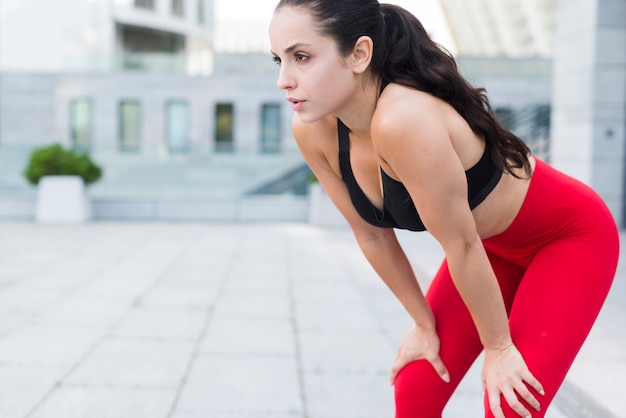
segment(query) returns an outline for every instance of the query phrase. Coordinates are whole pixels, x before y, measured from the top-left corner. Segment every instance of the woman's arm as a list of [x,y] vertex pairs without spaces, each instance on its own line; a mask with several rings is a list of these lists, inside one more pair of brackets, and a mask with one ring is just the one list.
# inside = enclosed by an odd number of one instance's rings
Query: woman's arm
[[[497,354],[514,347],[509,328],[507,314],[498,283],[483,246],[467,200],[468,192],[465,171],[450,139],[444,105],[437,99],[424,93],[414,91],[403,95],[401,100],[379,102],[379,109],[372,124],[372,137],[384,167],[405,185],[427,229],[441,245],[445,253],[451,276],[473,319],[489,361]],[[515,388],[519,394],[533,405],[539,405],[521,382],[525,380],[539,390],[540,386],[523,365],[515,364],[515,370],[494,370],[490,362],[486,384],[496,417],[503,416],[499,405],[500,393],[504,394],[511,406],[522,416],[528,413],[509,388]]]
[[416,323],[424,327],[433,326],[432,314],[427,304],[407,258],[398,242],[393,229],[376,227],[363,220],[353,207],[347,188],[339,174],[329,161],[332,155],[338,155],[336,134],[336,130],[321,123],[311,124],[303,124],[294,118],[293,126],[294,136],[304,158],[331,199],[347,221],[364,255],[378,274],[385,282],[393,293],[401,302]]
[[[338,163],[334,168],[330,161],[338,157],[336,119],[312,124],[302,124],[294,117],[293,127],[294,135],[303,156],[331,199],[348,222],[365,257],[395,296],[399,299],[415,323],[415,328],[422,337],[424,347],[414,351],[409,360],[415,360],[420,356],[429,360],[440,376],[445,380],[449,380],[447,371],[439,356],[439,346],[434,317],[427,303],[409,262],[398,241],[393,229],[376,227],[363,220],[354,208],[347,189],[339,173]],[[392,381],[399,368],[399,361],[392,371]]]
[[503,348],[511,344],[507,315],[497,281],[483,247],[468,202],[467,182],[462,164],[450,140],[444,115],[437,100],[418,91],[404,103],[390,103],[389,108],[377,112],[372,128],[372,136],[385,170],[404,184],[414,203],[426,228],[441,245],[444,251],[453,280],[470,311],[478,330],[483,345],[487,348]]

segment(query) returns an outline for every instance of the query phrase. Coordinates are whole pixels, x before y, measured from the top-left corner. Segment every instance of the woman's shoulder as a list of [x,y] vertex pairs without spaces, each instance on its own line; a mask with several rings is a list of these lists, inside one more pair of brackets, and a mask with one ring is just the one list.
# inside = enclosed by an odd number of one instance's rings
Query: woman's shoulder
[[413,136],[430,131],[435,127],[446,127],[447,114],[451,107],[445,102],[429,93],[393,83],[384,89],[379,99],[372,121],[372,135],[381,138],[391,138],[396,134],[404,137],[409,132]]
[[395,83],[390,83],[382,92],[378,101],[376,111],[376,115],[394,116],[392,115],[401,116],[411,114],[412,118],[421,116],[426,117],[440,111],[442,106],[447,105],[444,101],[427,92]]

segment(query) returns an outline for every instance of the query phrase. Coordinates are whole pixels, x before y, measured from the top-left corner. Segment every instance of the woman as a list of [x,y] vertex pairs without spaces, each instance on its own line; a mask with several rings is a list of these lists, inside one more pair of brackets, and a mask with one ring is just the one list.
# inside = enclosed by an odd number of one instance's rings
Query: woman
[[[280,0],[269,28],[274,59],[280,66],[278,87],[284,90],[295,111],[292,129],[304,158],[348,222],[366,258],[413,318],[415,325],[403,336],[390,377],[395,386],[396,417],[440,417],[444,406],[473,361],[485,350],[482,378],[485,395],[485,417],[543,417],[602,306],[613,278],[618,256],[618,239],[615,223],[603,202],[592,190],[529,155],[526,145],[496,122],[482,89],[473,89],[458,73],[453,59],[430,39],[419,21],[404,9],[372,0]],[[392,229],[428,230],[442,246],[446,258],[424,297]]]

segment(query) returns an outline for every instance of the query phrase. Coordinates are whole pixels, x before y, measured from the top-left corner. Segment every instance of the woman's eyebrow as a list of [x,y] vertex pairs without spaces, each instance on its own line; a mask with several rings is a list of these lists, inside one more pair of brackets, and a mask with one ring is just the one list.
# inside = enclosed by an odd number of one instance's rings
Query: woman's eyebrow
[[[289,54],[295,50],[301,47],[306,46],[310,46],[310,44],[303,43],[301,42],[297,42],[290,46],[285,49],[285,54]],[[277,55],[275,52],[271,51],[271,52],[274,56],[278,56]]]

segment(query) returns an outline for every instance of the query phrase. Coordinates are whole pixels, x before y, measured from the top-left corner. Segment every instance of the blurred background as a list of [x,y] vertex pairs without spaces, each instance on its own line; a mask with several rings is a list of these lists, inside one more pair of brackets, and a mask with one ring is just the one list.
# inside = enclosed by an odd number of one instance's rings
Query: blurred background
[[[102,178],[89,187],[95,220],[239,220],[258,219],[307,220],[309,171],[297,150],[290,131],[291,108],[275,85],[277,70],[271,58],[267,29],[276,0],[1,0],[0,5],[0,220],[33,220],[37,191],[22,175],[32,149],[54,143],[89,154],[103,168]],[[454,54],[463,73],[474,85],[485,87],[500,120],[530,145],[535,154],[594,187],[608,203],[617,220],[624,226],[624,145],[626,121],[626,0],[407,0],[394,2],[415,13],[436,41]]]

